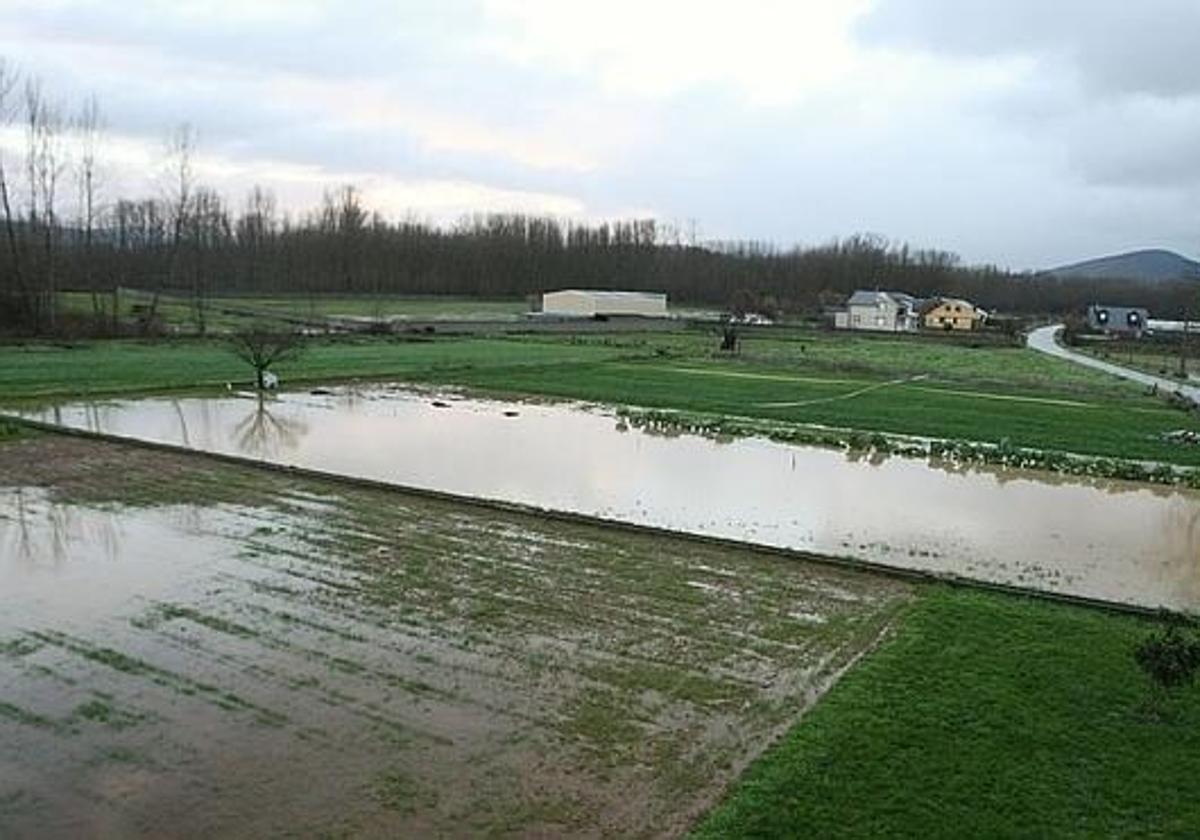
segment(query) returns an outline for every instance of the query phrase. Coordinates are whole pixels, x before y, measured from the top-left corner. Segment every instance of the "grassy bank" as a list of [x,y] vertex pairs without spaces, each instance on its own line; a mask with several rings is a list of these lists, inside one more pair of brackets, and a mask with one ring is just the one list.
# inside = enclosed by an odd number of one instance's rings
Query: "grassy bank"
[[698,837],[1060,836],[1186,836],[1200,824],[1200,802],[1195,795],[1200,775],[1200,691],[1187,691],[1166,723],[1155,720],[1141,709],[1148,689],[1130,654],[1149,624],[1146,620],[1010,597],[936,589],[910,607],[894,637],[846,677],[800,725],[753,766],[695,832]]
[[[315,339],[299,360],[278,366],[284,384],[374,377],[463,386],[503,394],[528,394],[695,413],[720,423],[720,418],[748,417],[781,424],[815,424],[860,431],[925,436],[1026,448],[1200,465],[1200,448],[1163,441],[1164,432],[1200,428],[1197,419],[1112,377],[1017,347],[963,345],[940,340],[873,338],[787,330],[751,333],[737,357],[720,356],[711,335],[697,329],[686,333],[567,336],[521,336],[407,341],[396,338]],[[249,370],[219,341],[181,340],[161,343],[95,342],[72,346],[30,345],[0,347],[0,401],[249,383]]]

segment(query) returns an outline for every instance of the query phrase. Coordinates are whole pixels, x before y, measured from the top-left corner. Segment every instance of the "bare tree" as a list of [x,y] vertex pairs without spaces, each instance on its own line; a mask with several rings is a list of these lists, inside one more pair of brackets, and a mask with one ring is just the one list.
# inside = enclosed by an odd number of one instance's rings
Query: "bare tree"
[[177,126],[168,139],[166,145],[167,195],[166,200],[170,209],[171,235],[166,274],[161,275],[153,293],[147,312],[146,323],[151,324],[156,320],[160,297],[165,285],[175,283],[183,237],[194,190],[195,177],[193,160],[197,143],[196,129],[189,123],[185,122]]
[[[4,215],[5,233],[15,286],[15,299],[16,321],[27,325],[36,320],[35,305],[23,268],[22,255],[17,233],[18,222],[2,149],[0,149],[0,206]],[[0,129],[10,124],[16,113],[13,96],[19,76],[15,70],[0,56]]]
[[273,364],[294,359],[303,351],[303,338],[298,332],[282,331],[270,325],[256,324],[234,333],[231,338],[233,352],[254,369],[257,389],[261,392],[265,387],[265,374]]
[[83,236],[83,278],[91,296],[93,315],[99,325],[105,315],[95,280],[93,244],[98,209],[97,204],[100,181],[97,162],[97,154],[104,126],[97,99],[94,95],[84,100],[74,123],[78,152],[76,171],[79,208],[78,224]]
[[191,257],[191,283],[194,317],[198,332],[202,335],[206,333],[210,266],[210,257],[220,254],[232,235],[228,214],[220,197],[214,190],[199,186],[193,194],[186,233]]
[[259,270],[262,251],[268,238],[274,235],[276,226],[276,200],[274,194],[256,184],[247,197],[245,211],[237,225],[237,240],[245,258],[245,282],[248,289],[256,289],[260,283]]
[[43,305],[51,332],[57,328],[57,247],[59,235],[57,211],[58,185],[66,164],[66,149],[64,143],[64,120],[62,110],[58,105],[46,100],[39,79],[27,79],[25,87],[25,110],[27,153],[27,169],[29,180],[29,222],[32,234],[41,238],[42,254],[40,270]]

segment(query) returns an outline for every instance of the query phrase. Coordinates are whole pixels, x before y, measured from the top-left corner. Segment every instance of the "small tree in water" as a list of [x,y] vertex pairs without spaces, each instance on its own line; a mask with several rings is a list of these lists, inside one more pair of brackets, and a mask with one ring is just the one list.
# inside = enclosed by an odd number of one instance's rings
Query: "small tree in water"
[[303,338],[296,332],[277,330],[265,325],[256,325],[240,330],[232,335],[232,351],[255,370],[256,386],[259,391],[265,390],[265,374],[272,365],[296,358],[303,349]]
[[1200,666],[1200,641],[1191,634],[1184,634],[1176,620],[1168,618],[1165,626],[1153,632],[1140,642],[1134,650],[1135,661],[1151,680],[1156,690],[1150,704],[1151,710],[1161,717],[1165,709],[1165,700],[1176,690],[1192,683]]

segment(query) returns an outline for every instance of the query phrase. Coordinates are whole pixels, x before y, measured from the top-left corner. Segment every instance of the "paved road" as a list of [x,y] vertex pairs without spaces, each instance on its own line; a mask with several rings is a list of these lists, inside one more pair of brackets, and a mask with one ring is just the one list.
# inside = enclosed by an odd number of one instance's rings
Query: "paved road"
[[1057,342],[1057,335],[1063,328],[1062,323],[1034,329],[1027,337],[1027,347],[1089,367],[1103,371],[1148,386],[1155,386],[1160,390],[1168,392],[1178,392],[1195,401],[1200,402],[1200,388],[1183,384],[1178,381],[1127,368],[1067,349]]

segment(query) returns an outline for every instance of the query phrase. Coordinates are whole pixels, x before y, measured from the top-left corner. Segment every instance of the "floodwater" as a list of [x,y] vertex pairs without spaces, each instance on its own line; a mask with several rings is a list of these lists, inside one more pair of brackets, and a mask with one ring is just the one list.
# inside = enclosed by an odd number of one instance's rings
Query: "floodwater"
[[282,394],[264,403],[246,396],[167,398],[65,405],[30,413],[34,418],[66,426],[480,498],[500,500],[918,570],[1151,607],[1200,609],[1200,492],[1006,470],[950,468],[909,458],[861,459],[840,452],[750,439],[723,442],[692,435],[665,436],[629,428],[612,414],[579,406],[511,403],[414,392],[397,386]]
[[[18,471],[0,472],[0,837],[222,837],[679,836],[744,767],[795,721],[887,626],[909,587],[886,578],[734,550],[323,482],[88,442],[41,439],[6,443],[9,466],[17,449],[86,464],[70,490],[12,484]],[[197,503],[135,505],[158,469],[171,476],[174,497],[193,496]],[[214,472],[230,496],[248,499],[237,505],[214,501]]]

